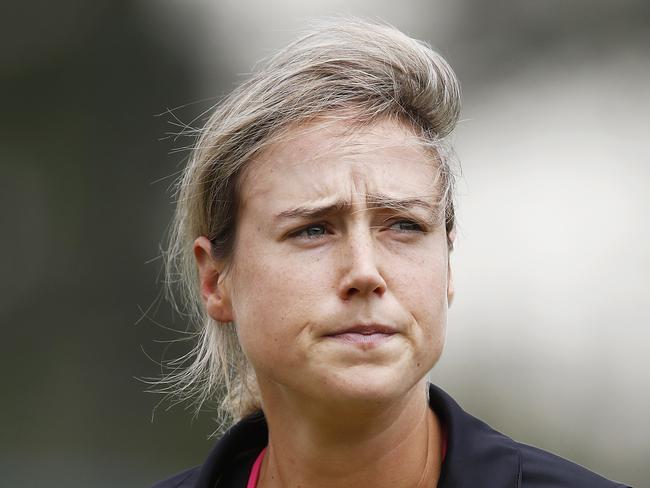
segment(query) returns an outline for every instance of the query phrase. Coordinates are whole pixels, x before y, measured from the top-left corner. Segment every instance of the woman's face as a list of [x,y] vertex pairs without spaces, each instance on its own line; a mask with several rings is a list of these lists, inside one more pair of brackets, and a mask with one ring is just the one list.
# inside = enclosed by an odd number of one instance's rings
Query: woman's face
[[397,398],[415,385],[439,359],[444,341],[450,286],[447,243],[442,209],[437,207],[436,164],[415,142],[414,136],[397,122],[384,121],[352,133],[340,122],[333,124],[313,123],[293,132],[291,138],[269,148],[249,166],[242,181],[241,202],[232,271],[226,276],[226,291],[243,350],[254,367],[263,392],[273,388],[281,393],[323,400],[387,400]]

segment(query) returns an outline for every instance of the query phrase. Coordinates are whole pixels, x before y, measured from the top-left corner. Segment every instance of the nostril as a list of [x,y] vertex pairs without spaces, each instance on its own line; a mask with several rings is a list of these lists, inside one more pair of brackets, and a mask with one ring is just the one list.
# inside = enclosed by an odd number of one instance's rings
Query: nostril
[[373,252],[365,247],[353,249],[355,253],[345,261],[346,266],[341,277],[339,292],[341,298],[346,300],[354,297],[376,295],[380,297],[383,295],[386,289],[386,284],[381,274]]
[[348,296],[353,296],[359,293],[360,291],[359,289],[355,288],[350,288],[347,293]]
[[366,287],[362,286],[360,287],[354,286],[350,286],[345,289],[343,296],[346,300],[356,296],[362,296],[374,294],[378,295],[379,297],[383,296],[386,289],[383,283],[375,283],[374,285],[370,284]]

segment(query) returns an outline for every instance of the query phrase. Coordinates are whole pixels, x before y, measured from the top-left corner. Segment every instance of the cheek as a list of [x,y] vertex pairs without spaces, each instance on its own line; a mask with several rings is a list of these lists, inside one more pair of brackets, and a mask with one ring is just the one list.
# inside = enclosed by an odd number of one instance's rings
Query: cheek
[[412,290],[407,299],[403,304],[410,312],[414,320],[411,332],[411,339],[414,353],[413,360],[413,365],[421,374],[425,374],[435,366],[442,354],[446,337],[447,311],[446,281],[432,273],[433,277],[413,281],[410,286]]
[[315,287],[313,268],[303,263],[298,263],[250,246],[246,251],[239,254],[233,268],[232,291],[232,302],[234,319],[237,324],[239,339],[243,350],[254,366],[278,364],[277,358],[285,360],[289,350],[286,345],[293,344],[300,340],[300,333],[308,326],[315,302],[322,298],[323,290]]
[[439,244],[436,243],[427,249],[423,250],[415,250],[421,252],[411,252],[395,253],[393,257],[388,263],[388,270],[401,296],[412,308],[419,309],[425,308],[437,309],[446,305],[447,282],[448,276],[447,253]]
[[447,300],[447,285],[448,271],[445,253],[436,253],[418,261],[417,266],[409,267],[410,273],[400,274],[399,294],[398,298],[402,306],[413,315],[415,329],[414,334],[425,344],[432,344],[438,349],[442,347],[445,335],[448,305]]

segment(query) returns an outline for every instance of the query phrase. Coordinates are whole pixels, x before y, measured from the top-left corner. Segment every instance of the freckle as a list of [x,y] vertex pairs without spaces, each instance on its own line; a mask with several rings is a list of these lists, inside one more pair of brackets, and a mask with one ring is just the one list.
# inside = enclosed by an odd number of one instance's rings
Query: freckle
[[417,365],[417,367],[419,367],[421,363],[418,362]]

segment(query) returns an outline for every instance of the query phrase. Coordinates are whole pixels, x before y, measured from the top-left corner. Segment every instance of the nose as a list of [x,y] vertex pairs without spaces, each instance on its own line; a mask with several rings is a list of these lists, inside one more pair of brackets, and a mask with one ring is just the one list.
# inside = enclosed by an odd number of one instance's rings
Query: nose
[[374,294],[380,298],[386,291],[386,283],[378,268],[375,249],[371,236],[360,236],[358,234],[349,236],[341,252],[342,265],[339,292],[340,299],[349,300],[355,296],[364,297]]

